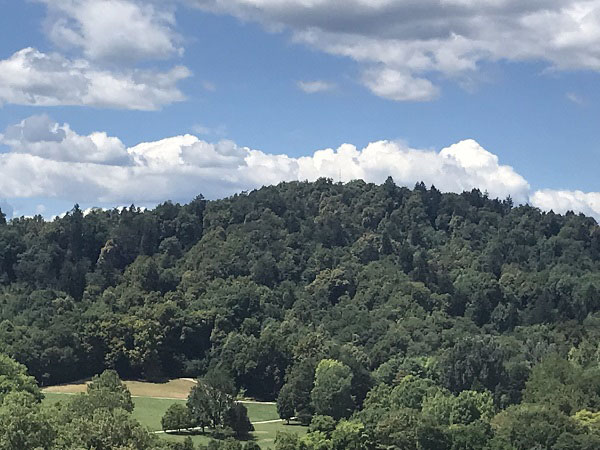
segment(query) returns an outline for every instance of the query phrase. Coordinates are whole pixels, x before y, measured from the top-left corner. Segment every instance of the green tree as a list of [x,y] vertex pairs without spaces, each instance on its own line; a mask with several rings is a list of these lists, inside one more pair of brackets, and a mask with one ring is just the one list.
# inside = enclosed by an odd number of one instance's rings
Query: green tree
[[0,408],[0,450],[25,450],[48,449],[52,448],[57,434],[49,414],[41,409],[37,399],[30,393],[22,391],[14,391],[4,396],[4,400]]
[[145,450],[160,447],[156,435],[152,434],[138,422],[131,418],[130,413],[122,409],[111,410],[107,408],[99,408],[88,414],[72,416],[68,413],[62,416],[60,425],[57,430],[57,448],[82,448],[98,450],[112,450],[116,449],[139,450]]
[[450,447],[450,440],[444,429],[440,427],[431,425],[421,425],[417,431],[417,445],[419,450],[448,450]]
[[386,414],[377,421],[374,431],[374,435],[376,440],[379,444],[387,447],[396,446],[401,449],[412,450],[417,450],[417,431],[422,421],[422,418],[417,410],[406,408],[402,408]]
[[596,369],[583,369],[556,355],[551,355],[533,368],[525,389],[523,395],[524,400],[531,403],[540,403],[557,408],[569,415],[586,408],[600,409],[600,371]]
[[116,371],[112,370],[106,370],[100,375],[93,378],[87,389],[88,399],[93,408],[104,408],[113,409],[120,408],[130,412],[134,410],[134,404],[131,397],[131,394],[123,382],[122,383]]
[[27,374],[27,368],[23,365],[18,363],[6,355],[0,354],[0,403],[6,394],[13,392],[26,392],[32,395],[35,400],[40,401],[43,397],[35,380],[35,379]]
[[310,359],[306,358],[293,365],[286,376],[286,383],[282,389],[289,389],[289,392],[285,395],[289,395],[288,400],[292,399],[296,417],[304,424],[308,424],[313,413],[313,407],[311,401],[311,392],[314,386],[315,371],[315,367]]
[[178,403],[174,403],[167,409],[161,420],[162,429],[165,431],[169,430],[172,431],[174,430],[179,431],[193,427],[192,418],[187,407]]
[[318,365],[315,374],[315,378],[314,387],[311,393],[311,397],[313,405],[317,414],[332,416],[336,420],[350,415],[354,406],[354,401],[351,395],[351,391],[352,373],[349,367],[338,361],[329,359],[324,359]]
[[300,447],[304,450],[331,450],[331,441],[326,434],[320,431],[314,431],[308,433],[300,438]]
[[308,429],[309,432],[320,432],[324,433],[328,437],[330,437],[332,432],[336,429],[336,421],[330,416],[320,415],[316,415],[312,417],[310,425]]
[[576,432],[576,425],[574,421],[559,410],[555,408],[543,405],[522,404],[511,406],[494,417],[492,424],[495,430],[495,437],[493,441],[496,445],[506,444],[517,450],[528,450],[534,448],[551,449],[563,433]]
[[358,421],[341,420],[337,425],[331,435],[332,449],[335,450],[364,450],[368,447],[366,445],[367,438],[365,432],[365,426]]
[[447,353],[441,361],[441,369],[446,387],[454,392],[458,392],[469,389],[478,390],[486,389],[494,392],[501,382],[506,379],[504,364],[504,353],[497,340],[491,337],[465,337],[459,340]]
[[241,403],[235,402],[226,413],[224,419],[224,425],[230,427],[238,438],[247,437],[251,431],[255,430],[248,417],[247,408]]
[[205,377],[198,379],[197,383],[192,389],[188,397],[187,404],[188,409],[195,424],[202,427],[209,425],[216,428],[224,423],[227,412],[232,408],[236,392],[234,383],[230,376],[226,373],[220,370],[216,370],[208,373]]
[[296,433],[284,432],[278,431],[276,435],[275,442],[275,450],[300,450],[300,441],[298,436]]
[[294,416],[295,412],[295,404],[293,395],[292,386],[287,384],[282,387],[277,398],[277,411],[280,418],[286,420],[287,424],[289,424],[290,419]]
[[461,450],[480,450],[481,448],[485,448],[486,443],[492,438],[493,434],[492,429],[489,423],[481,421],[477,421],[467,425],[454,425],[449,428],[449,431],[452,444],[452,449]]
[[494,415],[495,409],[492,395],[488,392],[462,391],[456,398],[451,410],[449,419],[451,424],[463,424],[467,425],[478,420],[489,421]]

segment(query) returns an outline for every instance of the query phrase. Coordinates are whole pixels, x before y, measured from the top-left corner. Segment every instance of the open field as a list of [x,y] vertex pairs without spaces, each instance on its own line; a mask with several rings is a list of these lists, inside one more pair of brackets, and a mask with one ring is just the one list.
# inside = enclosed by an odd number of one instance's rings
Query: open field
[[[171,404],[178,402],[185,403],[185,400],[167,399],[162,399],[146,397],[135,397],[133,399],[135,407],[133,413],[133,417],[152,431],[158,431],[162,429],[161,424],[161,419],[165,412]],[[44,392],[45,396],[45,402],[56,402],[65,400],[72,394],[64,393]]]
[[[181,378],[162,383],[154,383],[138,381],[126,381],[124,382],[134,397],[147,397],[177,399],[187,399],[189,392],[195,383],[193,379]],[[84,381],[78,383],[68,384],[48,387],[43,389],[44,393],[78,393],[86,391],[86,387],[89,381]]]
[[[193,385],[193,380],[179,379],[163,383],[125,382],[132,393],[135,406],[133,417],[150,430],[155,431],[161,431],[161,419],[165,412],[171,404],[178,402],[184,403],[189,391]],[[266,421],[277,420],[278,416],[275,403],[269,402],[261,402],[250,401],[243,402],[248,410],[248,415],[255,428],[252,438],[263,448],[270,448],[273,444],[277,431],[290,431],[305,434],[307,428],[295,425],[288,426],[283,422],[276,422],[260,423]],[[54,402],[63,401],[71,395],[85,391],[86,382],[68,385],[44,388],[45,402]],[[194,444],[207,444],[211,438],[203,435],[191,435]],[[185,435],[160,434],[161,438],[176,441],[181,441],[185,440]]]

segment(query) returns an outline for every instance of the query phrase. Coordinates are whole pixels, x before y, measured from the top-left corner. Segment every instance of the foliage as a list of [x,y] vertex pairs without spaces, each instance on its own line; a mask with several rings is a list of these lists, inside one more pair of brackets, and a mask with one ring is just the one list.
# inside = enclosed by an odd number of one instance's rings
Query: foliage
[[217,371],[213,371],[197,381],[197,384],[192,388],[187,401],[187,406],[192,419],[196,426],[204,427],[209,425],[215,428],[224,425],[227,413],[234,405],[234,400],[235,388],[230,378],[223,372]]
[[351,395],[351,389],[352,373],[349,367],[338,361],[329,359],[324,359],[318,365],[315,374],[315,380],[314,387],[311,393],[311,397],[313,405],[317,414],[331,416],[335,419],[339,419],[343,417],[348,417],[352,411],[354,400]]
[[112,410],[119,408],[129,412],[133,412],[134,406],[130,393],[125,385],[119,378],[117,373],[113,370],[107,370],[100,375],[93,378],[92,382],[87,386],[87,397],[93,408],[106,408]]
[[277,410],[280,418],[286,420],[289,425],[290,419],[295,415],[295,408],[293,394],[290,384],[286,384],[281,389],[277,398]]
[[165,431],[170,430],[174,430],[179,431],[193,427],[193,422],[189,410],[186,405],[184,405],[177,403],[173,403],[167,410],[161,420],[162,429]]
[[249,433],[255,429],[250,422],[248,416],[246,407],[242,403],[236,402],[225,413],[224,424],[232,429],[235,433],[236,437],[240,438],[244,438],[248,437]]
[[4,387],[11,390],[5,391],[0,406],[0,449],[13,450],[32,450],[36,449],[57,450],[80,448],[91,448],[98,450],[126,449],[131,450],[167,450],[167,446],[157,440],[156,436],[150,433],[131,417],[131,396],[114,372],[106,372],[93,380],[88,389],[88,393],[82,394],[63,404],[42,405],[39,400],[39,390],[23,389],[22,383],[23,379],[28,380],[21,366],[3,356],[2,360],[5,367],[11,367],[19,369],[5,374]]
[[[390,177],[382,186],[358,181],[342,184],[327,180],[284,183],[210,202],[200,197],[186,205],[167,202],[147,211],[136,207],[84,213],[77,205],[63,217],[47,222],[40,217],[0,220],[0,351],[24,365],[41,386],[87,378],[113,369],[94,381],[89,393],[74,398],[67,407],[46,413],[39,407],[40,391],[21,365],[0,356],[0,405],[9,440],[12,415],[17,429],[29,421],[31,442],[7,445],[39,446],[38,439],[55,439],[35,430],[52,430],[69,445],[91,448],[95,443],[75,434],[89,428],[89,439],[98,439],[97,446],[159,446],[129,420],[130,400],[117,382],[117,376],[158,380],[168,377],[192,377],[200,379],[187,404],[194,425],[222,428],[232,413],[237,391],[259,399],[277,400],[280,417],[309,424],[314,414],[331,416],[335,424],[316,416],[310,434],[301,438],[281,433],[275,445],[280,448],[326,448],[358,442],[367,448],[449,448],[453,449],[550,448],[587,448],[598,443],[600,336],[600,228],[592,218],[567,212],[564,216],[492,197],[477,190],[444,194],[419,182],[412,190],[397,186]],[[99,438],[100,431],[123,434],[123,440]],[[226,440],[213,445],[237,446]]]
[[14,392],[25,392],[31,395],[36,401],[40,401],[42,399],[42,395],[38,387],[34,378],[28,375],[26,367],[5,355],[0,354],[0,403],[2,402],[7,394]]

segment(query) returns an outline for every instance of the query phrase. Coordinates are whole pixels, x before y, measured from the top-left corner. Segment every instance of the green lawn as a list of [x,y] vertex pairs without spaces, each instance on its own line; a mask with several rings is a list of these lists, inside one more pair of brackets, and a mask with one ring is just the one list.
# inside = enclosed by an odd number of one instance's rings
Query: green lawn
[[270,448],[274,447],[274,440],[278,431],[283,431],[296,433],[300,435],[306,434],[308,428],[298,425],[286,425],[285,422],[277,422],[275,423],[259,424],[255,425],[255,431],[253,436],[257,443],[263,448]]
[[[161,419],[165,412],[172,403],[185,403],[185,400],[170,400],[139,397],[133,398],[135,407],[133,413],[133,417],[152,431],[157,431],[162,429],[161,424]],[[72,394],[49,393],[45,393],[45,402],[50,402],[54,403],[68,398],[72,396]]]
[[157,431],[162,430],[161,418],[172,403],[178,403],[185,404],[185,400],[169,400],[149,398],[138,397],[133,399],[135,406],[132,416],[142,424],[146,426],[153,431]]
[[[261,446],[261,448],[268,449],[274,447],[274,441],[278,431],[283,431],[295,433],[302,435],[306,433],[307,429],[308,428],[297,425],[286,425],[285,422],[278,422],[274,423],[257,424],[251,438]],[[194,444],[197,445],[201,444],[205,445],[210,441],[210,437],[199,435],[192,435],[191,437]],[[173,441],[182,441],[185,439],[185,435],[166,435],[162,434],[163,438]]]
[[262,421],[279,419],[277,412],[276,405],[271,404],[267,403],[244,403],[244,405],[248,411],[248,416],[252,422],[257,422]]
[[[135,397],[133,399],[135,406],[133,413],[133,417],[152,431],[156,431],[161,430],[161,419],[168,407],[174,403],[185,403],[185,400],[179,400],[159,399],[147,397]],[[277,431],[281,430],[295,432],[299,434],[305,434],[307,428],[295,425],[287,425],[283,422],[274,422],[276,423],[255,424],[255,432],[251,435],[262,448],[272,448]],[[276,405],[265,403],[245,403],[251,423],[278,419]],[[73,394],[55,393],[45,393],[45,402],[53,403],[67,399]],[[210,438],[202,435],[195,435],[191,438],[195,444],[205,444],[209,442]],[[186,436],[159,434],[162,438],[170,440],[183,441]]]

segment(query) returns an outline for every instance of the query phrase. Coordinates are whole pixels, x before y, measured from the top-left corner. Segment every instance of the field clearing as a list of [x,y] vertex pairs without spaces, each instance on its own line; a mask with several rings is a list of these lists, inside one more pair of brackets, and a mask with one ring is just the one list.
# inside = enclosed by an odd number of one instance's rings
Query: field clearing
[[[185,404],[185,400],[167,399],[161,399],[145,397],[135,397],[133,400],[135,407],[131,416],[152,431],[157,431],[162,430],[161,419],[164,414],[170,405],[174,403],[180,403]],[[44,402],[53,403],[64,401],[76,393],[66,393],[44,392],[45,397]]]
[[[133,398],[135,406],[132,416],[151,431],[161,431],[161,418],[172,403],[185,403],[185,399],[177,398],[162,398],[166,392],[172,393],[177,391],[173,387],[180,389],[180,398],[186,383],[176,383],[164,389],[165,384],[146,383],[149,386],[141,386],[141,382],[126,382],[130,390],[133,385],[137,388],[136,392],[147,394],[143,396],[137,396]],[[243,403],[248,410],[248,416],[256,428],[251,437],[263,448],[272,448],[277,431],[289,431],[301,434],[306,434],[306,427],[294,425],[287,425],[283,422],[259,423],[265,421],[278,420],[278,416],[275,403],[269,402],[260,402],[251,401]],[[45,398],[43,402],[52,403],[66,400],[73,395],[85,391],[85,383],[62,386],[58,386],[58,393],[56,388],[44,389]],[[196,444],[207,444],[211,438],[203,435],[191,435],[192,441]],[[185,440],[185,435],[160,434],[161,438],[173,441],[181,441]],[[158,394],[159,398],[148,396],[147,393]],[[190,385],[185,394],[185,398],[190,387]]]
[[[185,400],[195,383],[192,379],[180,378],[163,383],[154,383],[138,381],[123,381],[134,397],[151,397],[156,398],[179,399]],[[56,393],[69,394],[85,392],[87,385],[91,381],[84,381],[77,383],[60,385],[43,388],[43,393]]]

